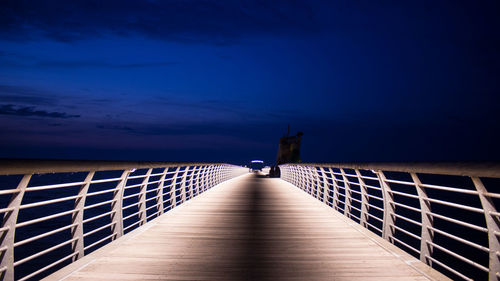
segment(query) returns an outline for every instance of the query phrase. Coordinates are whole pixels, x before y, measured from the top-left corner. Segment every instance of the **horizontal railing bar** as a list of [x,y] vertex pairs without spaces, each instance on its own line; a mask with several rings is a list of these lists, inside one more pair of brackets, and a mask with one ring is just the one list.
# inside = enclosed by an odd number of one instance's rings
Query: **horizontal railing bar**
[[108,204],[112,203],[118,200],[116,199],[110,199],[112,200],[108,200],[103,202],[90,205],[84,207],[84,210],[92,209],[93,208]]
[[459,220],[444,216],[439,214],[426,212],[426,214],[428,214],[434,217],[439,218],[445,220],[449,222],[455,223],[459,225],[473,229],[484,232],[488,232],[487,228],[476,225],[469,223],[464,222]]
[[77,186],[85,184],[85,182],[69,182],[71,183],[66,183],[47,185],[38,186],[28,187],[27,186],[26,191],[38,191],[45,190],[56,189],[66,187]]
[[38,270],[23,277],[18,280],[21,281],[27,280],[51,268],[68,259],[73,257],[79,253],[75,252],[52,263]]
[[114,238],[112,237],[117,235],[114,233],[113,233],[109,235],[108,236],[97,241],[91,244],[86,246],[85,248],[84,246],[84,250],[87,250],[107,240],[111,238]]
[[402,241],[396,238],[392,235],[390,235],[389,238],[394,240],[403,245],[409,249],[413,250],[415,253],[420,254],[420,250],[417,249]]
[[16,229],[21,227],[37,223],[42,222],[48,220],[66,215],[72,214],[77,212],[81,210],[79,209],[74,209],[76,210],[71,210],[59,213],[52,215],[47,216],[31,220],[19,223],[16,224]]
[[387,190],[387,192],[391,192],[390,193],[406,197],[408,198],[419,199],[419,196],[412,194],[405,193],[397,191],[391,190]]
[[489,252],[489,248],[480,245],[464,239],[460,237],[453,235],[439,229],[429,226],[428,227],[429,229],[447,237],[475,248],[481,250],[485,252]]
[[381,187],[374,186],[367,184],[365,184],[365,187],[375,190],[380,191],[382,191]]
[[435,162],[416,162],[412,163],[408,162],[396,163],[372,163],[369,162],[365,163],[312,163],[286,164],[293,167],[296,166],[313,166],[331,168],[357,169],[366,170],[380,171],[401,172],[412,173],[435,174],[461,176],[486,177],[500,177],[500,163],[494,162],[487,162],[479,163],[469,162],[457,163]]
[[393,215],[397,218],[399,218],[406,221],[419,226],[422,226],[422,223],[408,218],[398,214],[393,213],[395,214],[391,214]]
[[112,222],[110,223],[95,229],[86,233],[84,233],[83,237],[86,237],[102,230],[112,226],[112,225],[116,224],[116,222]]
[[416,211],[414,212],[420,213],[421,211],[420,209],[409,206],[396,202],[389,202],[392,204],[396,206],[397,206],[408,209],[409,210]]
[[21,191],[18,189],[8,189],[4,190],[0,190],[0,195],[4,195],[9,194],[18,193]]
[[488,213],[494,216],[499,217],[500,217],[500,212],[488,211]]
[[361,195],[363,194],[361,192],[356,190],[350,189],[351,194],[354,193]]
[[350,205],[350,208],[354,209],[360,212],[361,213],[363,212],[358,208],[352,205]]
[[125,231],[135,226],[140,223],[142,222],[140,220],[124,228],[124,232]]
[[383,201],[383,198],[373,195],[367,194],[365,194],[367,197],[381,201]]
[[49,248],[39,252],[35,254],[25,258],[18,261],[14,262],[14,267],[15,267],[29,261],[34,259],[45,254],[57,249],[68,244],[72,243],[72,242],[77,240],[79,238],[74,238]]
[[78,160],[38,160],[16,159],[5,159],[0,161],[0,175],[31,174],[54,173],[72,172],[93,171],[104,171],[119,170],[134,169],[157,168],[175,167],[198,166],[203,165],[208,166],[225,164],[223,163],[212,163],[190,162],[148,162],[144,161],[140,162],[126,161],[100,161]]
[[79,224],[75,223],[47,232],[43,233],[39,235],[34,236],[30,238],[20,241],[14,243],[14,247],[17,247],[37,240],[51,235],[65,230],[69,229],[78,225]]
[[395,225],[389,225],[392,227],[395,229],[396,229],[407,235],[412,237],[419,241],[421,240],[420,236],[419,236],[404,229]]
[[500,198],[500,193],[494,193],[486,192],[482,194],[484,195],[491,198]]
[[368,211],[366,214],[367,215],[379,221],[379,222],[383,222],[383,219],[380,218],[374,215],[369,213]]
[[145,185],[146,184],[140,183],[136,183],[138,184],[128,185],[124,186],[123,189],[125,190],[138,187]]
[[90,222],[95,220],[112,214],[116,212],[116,211],[111,210],[113,211],[110,211],[99,215],[88,218],[82,221],[83,224]]
[[414,182],[410,182],[397,180],[390,179],[386,179],[383,181],[390,183],[400,184],[410,186],[415,186],[415,183]]
[[113,188],[111,189],[104,190],[100,191],[92,192],[87,193],[86,197],[88,198],[89,197],[102,194],[106,194],[107,193],[119,191],[119,189]]
[[135,216],[138,216],[141,212],[142,211],[138,211],[133,213],[125,217],[123,217],[123,221],[125,221]]
[[126,196],[123,196],[123,200],[124,200],[140,196],[142,194],[138,193],[134,193]]
[[379,179],[376,177],[365,176],[361,175],[361,178],[365,179],[378,181]]
[[128,179],[136,179],[145,178],[149,176],[146,174],[141,175],[129,176]]
[[146,217],[146,220],[149,221],[149,219],[153,216],[158,214],[160,212],[156,211],[158,212],[155,212]]
[[472,279],[466,276],[454,269],[450,267],[442,262],[438,261],[438,260],[427,255],[425,255],[425,257],[435,263],[441,267],[445,268],[445,269],[454,274],[457,276],[461,277],[462,279],[470,281],[474,281],[474,279]]
[[83,196],[81,195],[76,195],[74,196],[70,196],[62,198],[49,200],[33,203],[22,205],[18,208],[21,209],[26,209],[41,206],[57,203],[75,199],[80,198]]
[[379,228],[368,222],[365,222],[365,223],[375,230],[379,232],[379,233],[383,233],[383,230]]
[[482,209],[477,208],[464,205],[450,202],[445,201],[436,199],[428,198],[421,198],[424,200],[434,203],[448,206],[457,208],[474,212],[484,214],[484,210]]
[[363,204],[362,201],[352,197],[350,199],[353,201],[357,202],[361,204]]
[[93,180],[89,183],[92,184],[98,184],[102,183],[113,182],[119,181],[122,179],[120,178],[109,178],[107,179]]
[[481,270],[485,272],[489,272],[489,269],[485,267],[480,264],[462,256],[452,251],[447,249],[442,246],[430,241],[426,241],[426,243],[460,260]]
[[379,207],[372,204],[368,204],[366,205],[370,208],[373,208],[382,212],[384,212],[384,209]]
[[476,195],[479,193],[475,190],[470,190],[452,187],[441,186],[437,185],[425,184],[419,184],[419,186],[427,188],[439,190],[448,191],[466,194]]

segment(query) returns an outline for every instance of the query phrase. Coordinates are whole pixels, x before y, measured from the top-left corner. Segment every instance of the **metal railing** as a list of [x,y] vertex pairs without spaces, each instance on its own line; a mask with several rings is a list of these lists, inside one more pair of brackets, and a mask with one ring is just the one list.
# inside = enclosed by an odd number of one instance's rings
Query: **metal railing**
[[84,161],[30,161],[12,160],[0,162],[0,213],[3,218],[0,228],[1,241],[0,250],[1,262],[0,266],[1,280],[17,280],[38,279],[78,259],[140,226],[225,180],[247,173],[247,169],[227,164],[211,163],[124,162]]
[[498,208],[500,207],[500,165],[496,164],[370,164],[289,164],[280,166],[281,178],[293,184],[356,222],[418,258],[425,263],[455,279],[474,280],[500,280],[500,229]]

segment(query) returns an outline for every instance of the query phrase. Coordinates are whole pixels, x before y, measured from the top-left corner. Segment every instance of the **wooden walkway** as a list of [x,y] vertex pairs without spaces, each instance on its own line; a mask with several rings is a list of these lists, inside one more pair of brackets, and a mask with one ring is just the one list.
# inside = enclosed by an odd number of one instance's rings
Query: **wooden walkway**
[[268,179],[253,173],[226,182],[185,203],[157,219],[48,277],[47,280],[64,280],[68,281],[85,280],[356,280],[446,280],[443,276],[407,254],[317,201],[297,188],[279,179]]

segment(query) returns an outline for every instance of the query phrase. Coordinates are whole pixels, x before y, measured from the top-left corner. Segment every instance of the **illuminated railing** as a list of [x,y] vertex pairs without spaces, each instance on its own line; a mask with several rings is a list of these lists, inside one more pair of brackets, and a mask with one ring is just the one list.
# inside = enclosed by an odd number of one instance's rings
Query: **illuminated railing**
[[0,253],[1,263],[0,268],[1,280],[17,280],[38,279],[114,240],[214,186],[224,181],[248,172],[246,168],[225,164],[197,163],[123,162],[65,161],[2,161],[0,165],[0,213],[3,217],[0,233],[1,237]]
[[469,280],[497,280],[500,276],[500,242],[499,214],[500,200],[500,166],[496,164],[421,164],[289,164],[280,166],[281,178],[293,184],[373,232],[417,257],[423,262],[454,278]]

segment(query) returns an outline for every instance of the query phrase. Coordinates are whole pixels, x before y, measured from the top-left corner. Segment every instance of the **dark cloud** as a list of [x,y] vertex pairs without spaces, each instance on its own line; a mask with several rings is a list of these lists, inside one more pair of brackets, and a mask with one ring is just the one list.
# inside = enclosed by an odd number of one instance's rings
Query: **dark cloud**
[[58,99],[55,97],[50,95],[45,91],[34,88],[22,86],[4,85],[0,85],[0,100],[5,103],[13,103],[17,104],[21,103],[23,104],[38,105],[53,105],[57,103]]
[[0,115],[4,115],[23,116],[23,117],[30,116],[38,117],[59,118],[63,119],[72,118],[77,118],[81,115],[71,115],[67,113],[63,112],[51,112],[43,110],[37,110],[36,107],[28,106],[18,106],[10,104],[6,104],[4,105],[0,105]]
[[102,124],[98,124],[97,126],[96,124],[96,128],[106,130],[120,131],[127,132],[135,132],[135,130],[129,126],[115,125],[105,124],[107,125]]
[[95,67],[100,68],[131,68],[154,67],[160,67],[176,65],[178,62],[153,62],[131,63],[125,64],[102,62],[104,61],[85,61],[49,61],[39,62],[35,65],[41,67],[66,68],[75,68],[82,67],[91,68]]
[[305,31],[309,32],[317,28],[311,7],[304,2],[298,1],[212,1],[196,0],[186,1],[182,0],[172,1],[104,1],[91,0],[79,1],[53,1],[45,2],[14,0],[0,3],[0,31],[5,39],[18,40],[31,40],[43,35],[58,41],[67,42],[109,34],[124,35],[139,34],[157,39],[187,42],[198,42],[202,41],[218,44],[230,44],[238,41],[241,35],[255,33],[279,34]]

